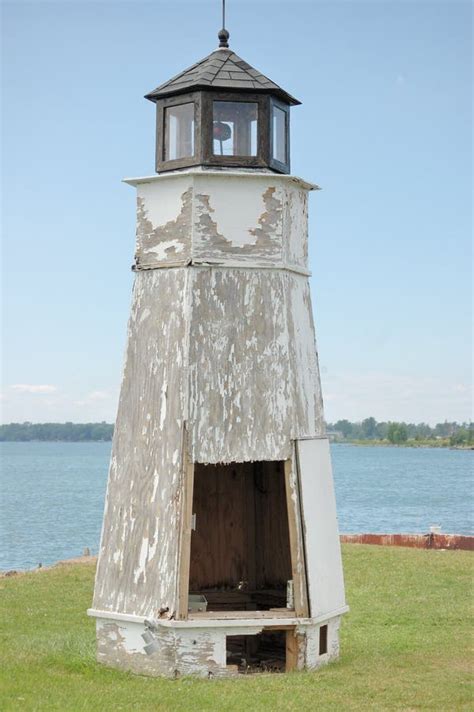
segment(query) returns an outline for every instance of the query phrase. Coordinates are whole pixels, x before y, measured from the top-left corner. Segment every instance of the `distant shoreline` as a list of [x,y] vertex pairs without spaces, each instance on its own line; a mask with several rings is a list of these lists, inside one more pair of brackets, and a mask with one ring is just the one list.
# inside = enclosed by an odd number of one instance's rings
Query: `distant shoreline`
[[33,423],[29,422],[0,424],[0,442],[110,442],[113,436],[114,424],[104,422],[74,423],[70,422],[62,423]]
[[[444,449],[455,450],[474,451],[474,444],[468,445],[452,445],[448,442],[427,441],[408,441],[401,443],[392,443],[388,441],[376,440],[341,440],[329,438],[332,445],[350,445],[356,447],[364,446],[373,447],[412,449]],[[11,443],[13,442],[22,444],[35,443],[67,443],[71,444],[92,443],[112,443],[112,437],[108,438],[96,439],[92,438],[86,439],[71,439],[61,438],[41,439],[37,438],[25,439],[9,439],[0,437],[0,443]]]
[[[327,434],[331,443],[349,444],[357,446],[380,447],[437,448],[474,450],[474,423],[443,422],[433,427],[425,423],[418,424],[392,421],[378,422],[372,417],[359,422],[352,423],[346,420],[341,420],[334,423],[326,423]],[[61,423],[48,422],[44,423],[35,423],[29,422],[0,424],[0,442],[112,442],[115,424],[103,422],[75,423],[71,422]]]
[[98,443],[111,442],[113,438],[95,439],[86,439],[76,440],[56,438],[57,439],[38,439],[40,438],[24,440],[16,439],[8,439],[0,438],[0,443],[5,442],[13,442],[26,444],[29,443],[68,443],[72,444],[91,443]]
[[330,444],[332,444],[376,447],[399,448],[426,449],[439,449],[462,450],[474,450],[474,444],[466,445],[452,445],[448,442],[440,442],[438,445],[437,441],[408,441],[401,443],[392,443],[387,441],[375,440],[339,440],[333,439]]

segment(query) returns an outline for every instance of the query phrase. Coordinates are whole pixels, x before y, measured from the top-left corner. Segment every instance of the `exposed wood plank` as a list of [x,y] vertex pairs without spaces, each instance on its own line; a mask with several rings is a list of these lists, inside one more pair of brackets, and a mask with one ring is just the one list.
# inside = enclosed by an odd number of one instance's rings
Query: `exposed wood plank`
[[296,617],[295,611],[285,610],[285,612],[263,611],[211,611],[190,613],[188,617],[189,620],[200,620],[207,619],[211,620],[240,619],[246,619],[250,620],[257,619],[275,619],[282,618],[287,619]]
[[[250,462],[225,465],[195,465],[194,490],[194,512],[196,516],[196,530],[192,535],[190,577],[190,587],[194,592],[223,588],[222,599],[227,604],[230,594],[240,594],[236,589],[241,585],[242,592],[253,593],[251,600],[264,608],[284,603],[286,592],[286,584],[291,575],[291,562],[283,466],[281,462]],[[215,602],[215,594],[210,590],[210,604]]]
[[298,641],[297,641],[295,629],[290,630],[287,630],[286,637],[286,658],[285,671],[288,672],[295,670],[297,668],[298,652]]
[[257,581],[256,556],[257,547],[256,524],[256,495],[254,483],[255,477],[255,471],[259,463],[252,463],[252,472],[247,479],[252,480],[245,483],[244,499],[246,511],[246,532],[245,530],[246,544],[247,574],[247,585],[248,589],[255,589]]
[[293,627],[286,630],[286,659],[285,672],[291,672],[300,668],[299,661],[302,655],[302,647],[305,642],[304,636],[297,633],[295,628]]
[[[258,464],[259,468],[256,473],[255,487],[256,491],[256,528],[257,570],[257,588],[282,589],[284,602],[286,599],[286,592],[287,582],[291,577],[291,562],[290,545],[283,462],[263,462]],[[279,604],[279,600],[272,600],[273,605]]]
[[305,566],[305,558],[303,536],[300,508],[301,507],[298,483],[296,469],[293,465],[293,460],[285,460],[284,464],[289,531],[290,542],[292,575],[294,590],[294,604],[296,615],[300,617],[308,617],[309,611]]
[[188,619],[188,603],[190,568],[191,544],[191,531],[193,500],[194,464],[189,460],[188,447],[188,441],[186,428],[184,428],[183,445],[183,482],[182,493],[183,497],[179,554],[178,589],[178,599],[177,618],[183,620]]
[[206,589],[226,588],[235,590],[228,593],[238,594],[237,587],[241,581],[248,580],[247,538],[248,514],[246,490],[250,481],[253,467],[252,463],[235,463],[229,466],[195,464],[194,511],[196,518],[196,530],[192,535],[190,578],[191,589],[199,592]]
[[248,592],[234,591],[216,591],[204,589],[201,589],[198,593],[205,595],[208,601],[214,603],[219,604],[219,603],[232,605],[233,604],[252,603],[252,597]]
[[263,630],[268,631],[281,631],[294,630],[295,626],[293,625],[284,624],[280,624],[276,623],[278,624],[272,625],[265,624],[263,628]]
[[236,675],[239,673],[239,669],[238,665],[237,665],[230,664],[226,665],[226,672],[232,675]]

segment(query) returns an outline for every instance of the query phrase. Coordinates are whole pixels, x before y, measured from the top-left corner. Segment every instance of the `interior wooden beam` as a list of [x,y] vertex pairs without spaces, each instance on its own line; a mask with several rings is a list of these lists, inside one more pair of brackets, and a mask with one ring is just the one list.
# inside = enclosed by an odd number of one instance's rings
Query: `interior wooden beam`
[[253,472],[252,477],[252,486],[246,486],[244,496],[246,499],[246,525],[245,529],[246,545],[247,569],[247,589],[255,589],[256,585],[257,575],[256,540],[256,512],[255,489],[253,485],[253,480],[255,476],[255,470],[258,464],[253,462],[252,467]]
[[177,619],[185,621],[188,617],[189,581],[190,569],[193,497],[194,475],[194,466],[189,457],[187,434],[186,429],[184,429],[183,438],[183,485],[182,489],[183,497],[180,537],[179,556],[178,589],[178,596]]
[[297,617],[309,617],[308,597],[305,566],[305,556],[303,538],[301,515],[301,506],[295,458],[284,461],[285,482],[289,529],[292,575],[294,591],[294,605]]
[[206,611],[190,613],[187,618],[190,620],[198,620],[207,619],[211,620],[222,619],[276,619],[280,618],[285,619],[295,618],[296,616],[295,611],[283,609],[280,611],[244,611],[240,610],[236,611]]
[[292,627],[286,631],[286,658],[285,671],[290,672],[298,669],[298,660],[301,647],[304,643],[304,636],[297,633],[294,627]]

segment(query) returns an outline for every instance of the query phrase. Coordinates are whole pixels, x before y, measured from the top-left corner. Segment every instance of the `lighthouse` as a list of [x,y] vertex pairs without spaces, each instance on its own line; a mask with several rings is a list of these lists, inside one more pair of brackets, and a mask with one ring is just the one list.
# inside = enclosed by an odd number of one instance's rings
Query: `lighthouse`
[[244,672],[316,669],[339,655],[339,628],[346,606],[329,446],[325,428],[308,270],[308,196],[318,186],[290,174],[290,109],[301,102],[236,55],[229,46],[229,32],[220,30],[217,50],[145,96],[156,105],[156,175],[125,180],[137,193],[135,275],[122,383],[114,434],[93,603],[88,613],[96,619],[98,660],[106,665],[153,676],[232,676]]

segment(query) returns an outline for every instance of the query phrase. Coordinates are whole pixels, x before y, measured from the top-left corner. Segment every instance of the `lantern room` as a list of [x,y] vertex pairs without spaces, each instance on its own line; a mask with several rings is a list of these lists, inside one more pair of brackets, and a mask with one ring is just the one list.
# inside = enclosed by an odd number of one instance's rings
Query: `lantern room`
[[156,155],[156,169],[157,173],[196,166],[209,166],[269,169],[279,173],[290,173],[289,139],[290,119],[290,106],[301,103],[243,60],[228,48],[229,33],[225,29],[219,33],[220,47],[202,60],[146,95],[157,106]]

